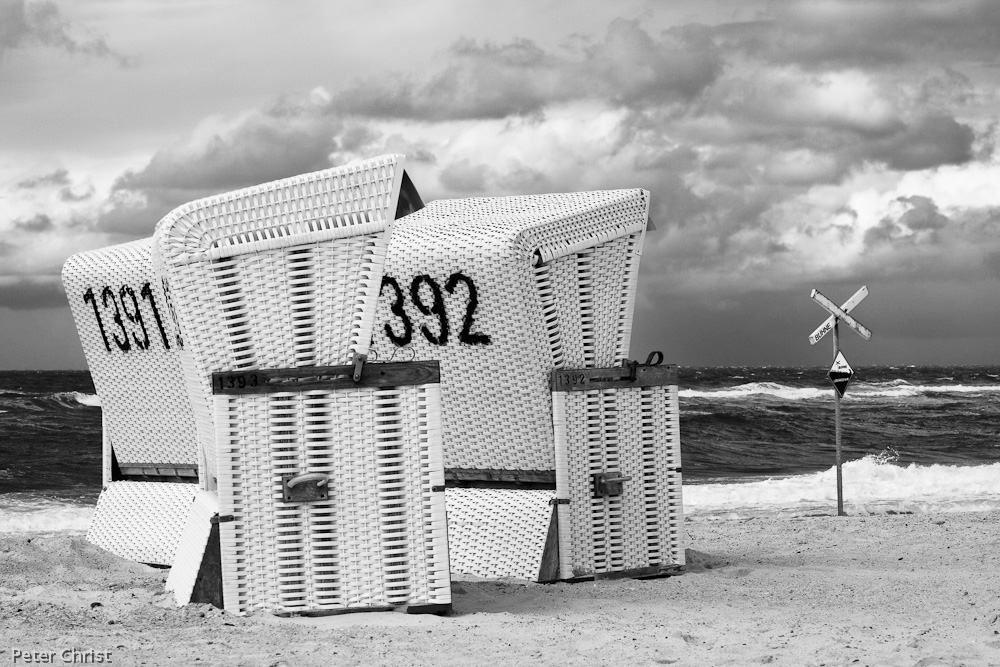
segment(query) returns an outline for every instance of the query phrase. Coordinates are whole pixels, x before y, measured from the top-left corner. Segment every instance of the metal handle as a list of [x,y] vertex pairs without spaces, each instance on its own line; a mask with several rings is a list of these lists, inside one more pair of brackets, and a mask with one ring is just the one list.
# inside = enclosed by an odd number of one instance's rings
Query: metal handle
[[319,500],[327,500],[329,496],[329,483],[330,477],[327,473],[313,472],[282,478],[282,497],[285,502],[309,502]]
[[329,474],[315,472],[317,473],[306,473],[287,479],[286,486],[291,489],[301,483],[315,481],[317,482],[317,486],[322,486],[328,483],[329,479]]

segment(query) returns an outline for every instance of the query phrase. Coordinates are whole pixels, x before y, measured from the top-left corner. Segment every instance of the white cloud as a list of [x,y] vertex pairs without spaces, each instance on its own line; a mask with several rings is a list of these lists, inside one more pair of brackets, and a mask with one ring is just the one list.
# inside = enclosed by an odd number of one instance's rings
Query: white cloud
[[793,65],[773,66],[761,62],[747,61],[730,68],[724,80],[720,81],[715,94],[721,95],[720,104],[732,114],[750,121],[789,124],[799,127],[826,125],[868,133],[883,132],[891,129],[898,121],[898,111],[880,86],[867,74],[855,69],[814,73]]
[[937,169],[917,172],[910,172],[903,175],[896,189],[896,194],[900,197],[919,195],[926,196],[934,200],[942,210],[951,211],[990,207],[1000,207],[1000,162],[995,158],[987,162],[979,162],[958,166],[943,166]]
[[794,275],[822,274],[834,279],[861,273],[880,275],[886,278],[948,276],[963,276],[970,280],[982,274],[989,257],[1000,250],[1000,233],[988,234],[989,228],[1000,232],[1000,194],[994,184],[1000,179],[1000,165],[994,162],[941,167],[913,172],[888,172],[873,164],[856,172],[841,184],[817,186],[771,207],[766,217],[770,224],[781,231],[780,242],[791,250],[795,266],[787,267],[790,280]]
[[[629,144],[620,148],[627,111],[600,102],[583,101],[553,105],[540,117],[481,120],[452,120],[435,123],[400,120],[376,121],[369,125],[379,133],[380,140],[365,147],[369,150],[389,152],[400,150],[409,154],[415,184],[426,199],[453,196],[514,194],[538,191],[542,188],[551,191],[608,187],[608,173],[623,169],[634,172],[633,163],[641,146]],[[458,171],[464,167],[475,172],[460,180],[466,185],[456,188],[449,187],[448,182],[457,183]],[[337,153],[339,159],[358,159],[363,153]],[[418,162],[421,155],[433,155],[433,160]],[[483,189],[475,191],[474,183],[481,183]]]

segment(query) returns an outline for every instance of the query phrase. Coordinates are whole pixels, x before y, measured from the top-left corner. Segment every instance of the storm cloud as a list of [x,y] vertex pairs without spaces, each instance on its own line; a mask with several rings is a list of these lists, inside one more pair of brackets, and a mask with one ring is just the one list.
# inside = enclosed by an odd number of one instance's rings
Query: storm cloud
[[[0,221],[9,293],[35,294],[8,303],[47,303],[35,278],[53,278],[68,252],[149,236],[163,215],[194,199],[390,152],[406,153],[408,171],[424,199],[633,187],[649,189],[656,230],[646,235],[637,318],[637,340],[685,351],[677,360],[739,363],[740,347],[721,355],[728,323],[764,315],[785,327],[815,327],[807,296],[813,286],[849,292],[867,280],[874,294],[890,289],[909,305],[919,304],[918,282],[955,314],[963,293],[1000,294],[999,156],[1000,58],[996,49],[1000,4],[986,0],[833,0],[669,6],[649,2],[627,16],[602,4],[605,18],[582,31],[579,17],[563,11],[543,29],[492,30],[504,12],[483,4],[479,23],[440,21],[431,28],[385,22],[353,36],[355,57],[375,60],[374,44],[393,57],[379,70],[332,61],[322,68],[292,56],[308,50],[284,34],[273,34],[274,13],[238,13],[248,35],[273,35],[267,40],[249,40],[285,70],[281,82],[256,91],[257,71],[229,71],[248,44],[221,40],[219,62],[189,62],[173,45],[130,71],[117,68],[100,80],[118,94],[108,115],[141,126],[127,105],[133,71],[163,77],[161,102],[169,112],[208,98],[198,114],[130,150],[127,157],[73,160],[57,150],[22,167],[0,161],[8,211]],[[12,67],[11,51],[32,49],[131,63],[111,46],[122,33],[103,38],[51,1],[0,2],[0,67]],[[908,326],[923,327],[928,338],[954,336],[957,332],[911,314]],[[791,340],[762,344],[757,363],[770,363],[793,345]],[[185,61],[182,77],[164,65],[171,57]],[[753,323],[749,333],[767,339],[768,324]],[[179,24],[201,14],[189,7],[192,17],[165,10]],[[881,329],[903,337],[908,328],[888,323]],[[805,299],[805,309],[781,310],[794,299]],[[985,327],[982,316],[968,316],[969,327]],[[294,76],[310,66],[311,78]],[[243,91],[238,102],[226,89]]]

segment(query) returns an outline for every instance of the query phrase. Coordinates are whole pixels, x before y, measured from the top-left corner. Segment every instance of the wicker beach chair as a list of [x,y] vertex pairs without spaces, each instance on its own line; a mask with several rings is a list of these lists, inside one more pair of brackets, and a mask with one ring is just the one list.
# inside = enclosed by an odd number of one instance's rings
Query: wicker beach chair
[[153,564],[171,564],[189,504],[197,491],[198,465],[195,417],[181,379],[182,372],[176,330],[168,312],[162,285],[153,272],[150,238],[77,254],[67,259],[61,276],[103,413],[103,489],[87,536],[91,542],[125,558]]
[[[366,364],[386,252],[403,182],[402,156],[384,157],[221,195],[185,205],[161,220],[154,235],[154,253],[180,329],[185,381],[193,402],[207,490],[217,503],[222,604],[235,612],[322,613],[361,609],[406,607],[410,611],[442,611],[451,604],[440,431],[440,391],[436,364]],[[193,593],[205,552],[185,544],[171,586],[181,603]],[[205,538],[205,497],[194,505],[184,534]]]
[[[629,349],[639,260],[648,214],[648,193],[642,190],[613,191],[436,201],[397,223],[387,257],[373,345],[378,356],[440,360],[444,451],[448,496],[450,547],[453,572],[545,580],[583,576],[572,572],[631,571],[679,562],[677,545],[610,561],[608,565],[577,554],[560,568],[555,554],[596,553],[579,519],[569,531],[571,512],[554,513],[552,504],[585,503],[566,494],[578,476],[618,471],[619,461],[612,447],[603,449],[578,438],[577,420],[586,433],[614,441],[618,422],[578,411],[574,399],[557,399],[571,423],[557,438],[550,375],[558,369],[608,369],[625,362]],[[629,434],[623,457],[649,455],[629,449],[642,438]],[[573,470],[560,472],[559,455],[572,462]],[[679,520],[665,511],[655,521],[666,524]],[[596,518],[588,530],[595,535],[603,529]],[[666,410],[676,416],[676,401]]]

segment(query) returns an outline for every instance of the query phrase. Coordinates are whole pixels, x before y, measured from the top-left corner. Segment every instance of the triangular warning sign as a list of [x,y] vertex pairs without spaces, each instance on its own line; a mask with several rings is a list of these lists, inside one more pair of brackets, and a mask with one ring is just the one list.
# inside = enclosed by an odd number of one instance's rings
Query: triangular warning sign
[[835,388],[840,396],[843,397],[847,387],[854,374],[853,370],[842,353],[838,351],[836,357],[828,375],[833,383]]

